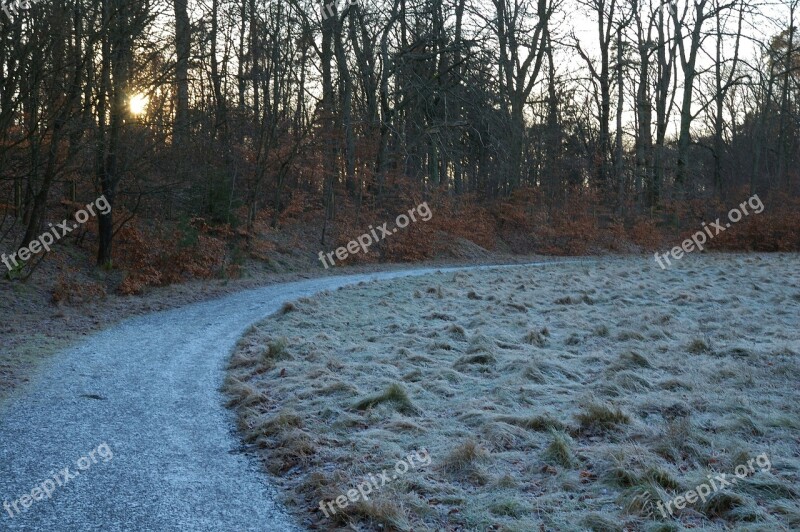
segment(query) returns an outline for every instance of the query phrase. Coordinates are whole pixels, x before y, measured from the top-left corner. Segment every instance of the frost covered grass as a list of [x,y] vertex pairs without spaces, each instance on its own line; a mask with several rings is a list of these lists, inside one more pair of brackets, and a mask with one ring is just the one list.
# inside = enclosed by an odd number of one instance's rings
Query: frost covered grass
[[[560,264],[444,274],[361,285],[299,301],[253,328],[240,342],[232,359],[227,388],[245,441],[262,451],[264,462],[306,526],[325,529],[398,530],[714,530],[795,530],[800,528],[800,393],[800,258],[796,255],[696,255],[665,271],[643,258],[603,259],[593,264]],[[412,449],[427,448],[432,466],[412,471],[327,520],[316,506],[349,489],[366,474],[389,468]],[[702,503],[690,505],[666,519],[655,509],[655,502],[670,500],[703,482],[710,473],[725,473],[765,452],[773,464]]]

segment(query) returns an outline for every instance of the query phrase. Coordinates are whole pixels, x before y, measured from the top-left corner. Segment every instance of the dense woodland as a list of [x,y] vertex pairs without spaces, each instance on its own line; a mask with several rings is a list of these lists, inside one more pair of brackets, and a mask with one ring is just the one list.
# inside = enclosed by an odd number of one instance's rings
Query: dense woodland
[[170,261],[186,265],[178,275],[205,275],[234,265],[237,255],[269,256],[272,246],[263,237],[299,224],[314,231],[310,249],[329,249],[362,233],[367,224],[389,219],[426,199],[435,212],[431,225],[415,227],[379,252],[384,259],[417,259],[429,256],[437,233],[467,238],[487,248],[516,252],[580,253],[619,248],[621,241],[647,248],[723,214],[757,192],[767,208],[715,242],[716,246],[740,249],[783,250],[800,248],[800,73],[799,0],[764,3],[740,0],[365,0],[323,4],[306,0],[172,0],[40,0],[0,16],[0,230],[5,250],[28,243],[52,223],[103,194],[115,207],[71,237],[96,253],[98,265],[138,270],[135,286],[173,281],[162,271]]

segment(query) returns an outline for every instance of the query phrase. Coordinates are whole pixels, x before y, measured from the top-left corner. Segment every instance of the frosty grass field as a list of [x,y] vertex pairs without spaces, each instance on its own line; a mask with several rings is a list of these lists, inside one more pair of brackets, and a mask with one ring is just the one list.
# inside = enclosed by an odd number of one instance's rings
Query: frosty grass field
[[[357,524],[357,530],[683,530],[799,530],[800,398],[800,258],[796,255],[695,255],[663,271],[646,258],[608,258],[592,264],[559,264],[446,274],[359,285],[286,305],[280,314],[257,325],[241,340],[233,356],[226,388],[237,411],[242,438],[257,449],[302,524],[327,529]],[[425,448],[430,453],[431,466],[412,470],[326,520],[318,505],[354,488],[366,475],[390,468],[412,450]],[[721,474],[733,476],[736,466],[765,453],[772,465],[768,472],[758,468],[745,479],[663,516],[656,507]]]

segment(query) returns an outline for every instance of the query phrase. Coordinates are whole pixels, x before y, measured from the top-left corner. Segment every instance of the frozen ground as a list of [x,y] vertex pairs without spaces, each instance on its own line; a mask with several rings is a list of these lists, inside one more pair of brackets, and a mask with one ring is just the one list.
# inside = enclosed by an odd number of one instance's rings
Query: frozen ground
[[[596,263],[446,273],[361,285],[300,300],[251,330],[237,345],[227,384],[245,441],[263,451],[264,462],[286,494],[284,499],[307,526],[325,529],[355,525],[357,530],[683,530],[797,530],[800,526],[800,392],[800,258],[796,255],[693,255],[663,271],[647,258],[606,259]],[[431,465],[411,469],[369,495],[326,518],[318,504],[345,495],[370,475],[392,470],[397,461],[423,447],[430,455]],[[737,466],[754,464],[739,481],[663,516],[658,507],[721,474],[733,477]]]

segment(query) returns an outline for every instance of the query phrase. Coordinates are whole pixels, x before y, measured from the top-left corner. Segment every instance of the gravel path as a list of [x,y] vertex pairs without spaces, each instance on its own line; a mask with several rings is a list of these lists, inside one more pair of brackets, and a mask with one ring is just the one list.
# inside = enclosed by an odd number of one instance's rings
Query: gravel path
[[[256,461],[238,451],[240,444],[233,430],[233,415],[224,408],[220,389],[229,352],[249,325],[277,311],[284,302],[356,282],[409,276],[465,268],[430,268],[327,278],[274,285],[176,309],[130,319],[87,339],[84,343],[57,356],[28,389],[0,408],[0,502],[0,530],[95,530],[166,531],[170,530],[277,531],[301,530],[276,501],[276,495]],[[36,486],[52,493],[48,499]]]

